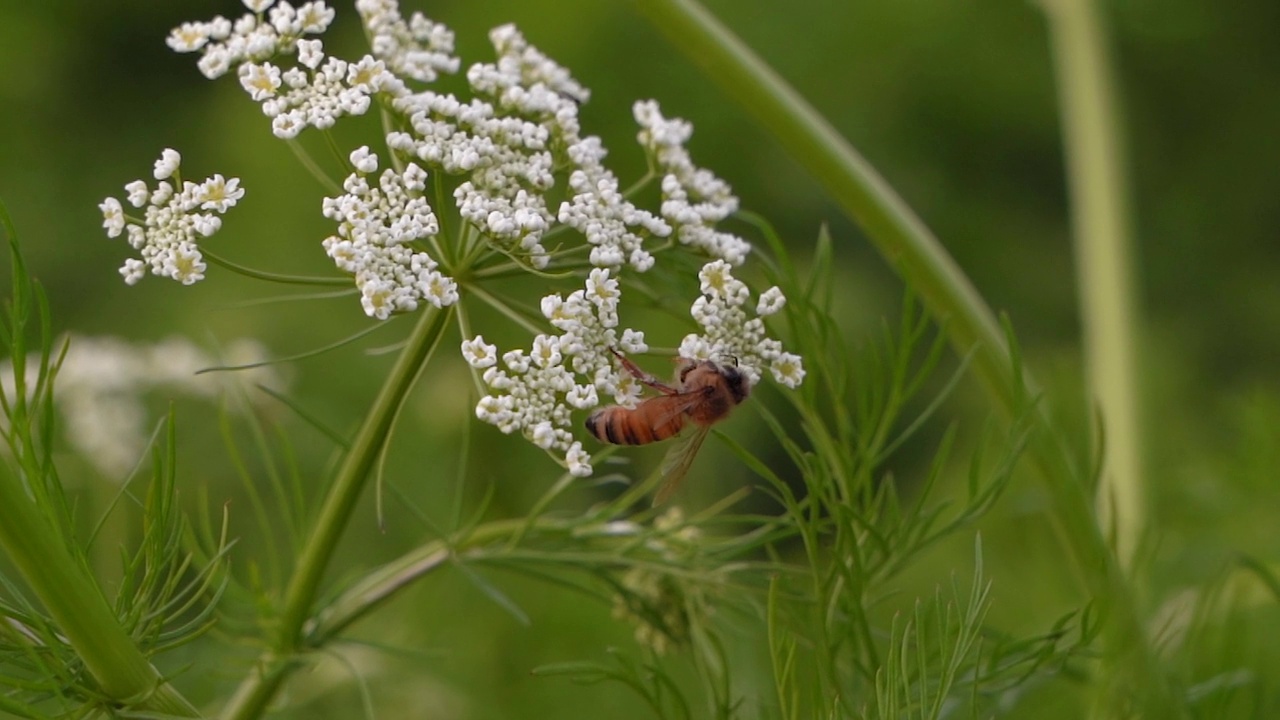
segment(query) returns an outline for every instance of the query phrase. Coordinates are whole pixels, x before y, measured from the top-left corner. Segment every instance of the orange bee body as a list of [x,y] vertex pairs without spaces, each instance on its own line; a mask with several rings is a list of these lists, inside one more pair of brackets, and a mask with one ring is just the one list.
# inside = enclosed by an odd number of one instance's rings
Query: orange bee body
[[685,444],[676,448],[663,464],[664,484],[656,495],[655,504],[661,503],[672,494],[683,477],[711,426],[723,419],[748,396],[750,387],[747,378],[736,368],[707,360],[699,361],[681,358],[677,389],[667,385],[640,370],[635,364],[614,351],[624,368],[641,382],[659,391],[661,395],[644,400],[635,407],[609,406],[595,411],[586,420],[586,428],[595,437],[603,442],[622,445],[641,445],[668,439],[680,433],[688,422],[697,427]]

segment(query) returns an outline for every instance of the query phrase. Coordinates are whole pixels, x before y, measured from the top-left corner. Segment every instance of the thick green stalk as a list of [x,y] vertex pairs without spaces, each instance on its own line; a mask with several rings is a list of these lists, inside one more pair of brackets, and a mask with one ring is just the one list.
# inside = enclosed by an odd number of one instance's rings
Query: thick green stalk
[[1089,391],[1102,412],[1105,455],[1097,500],[1103,526],[1114,528],[1116,553],[1124,566],[1131,563],[1142,530],[1144,511],[1141,431],[1137,397],[1134,293],[1127,201],[1110,66],[1101,25],[1094,0],[1042,0],[1049,22],[1058,77],[1066,159],[1072,202],[1073,230]]
[[27,493],[18,474],[11,471],[0,473],[0,544],[83,662],[105,695],[132,708],[185,717],[199,717],[200,713],[163,679],[125,631],[95,581],[68,551],[66,543]]
[[428,307],[422,312],[422,316],[359,429],[327,495],[313,530],[286,591],[282,613],[275,638],[250,675],[243,681],[224,711],[225,720],[247,720],[261,716],[293,666],[304,624],[310,614],[322,578],[338,542],[357,503],[370,471],[385,443],[394,418],[428,356],[441,337],[446,326],[447,312]]
[[936,317],[947,317],[947,331],[959,353],[976,352],[972,366],[1002,407],[1012,408],[1016,403],[1004,339],[998,324],[974,287],[932,233],[874,169],[810,104],[705,9],[690,0],[635,0],[671,40],[743,106],[817,179],[846,213],[863,227],[872,243],[919,294]]
[[761,123],[826,190],[852,220],[860,224],[881,253],[921,297],[934,316],[946,319],[945,329],[958,353],[973,353],[972,368],[1004,411],[1015,412],[1022,391],[1010,369],[1009,352],[997,321],[969,280],[927,227],[863,157],[787,83],[713,17],[692,0],[636,0],[638,4],[670,38]]
[[[694,0],[634,0],[667,36],[758,120],[825,189],[919,295],[936,318],[945,319],[944,329],[958,353],[973,353],[971,367],[990,393],[996,407],[1009,416],[1020,411],[1021,399],[1037,396],[1029,375],[1014,372],[1007,347],[993,314],[938,240],[883,179],[796,91]],[[1169,689],[1159,673],[1128,586],[1101,531],[1086,487],[1069,470],[1073,459],[1064,456],[1061,444],[1050,435],[1031,445],[1031,458],[1044,479],[1076,570],[1103,623],[1107,662],[1100,675],[1112,682],[1116,693],[1130,693],[1129,699],[1162,717],[1171,715]]]
[[[0,473],[0,545],[98,685],[102,693],[122,706],[180,717],[200,717],[200,713],[160,675],[130,637],[85,564],[72,551],[45,502],[52,502],[46,488],[45,448],[37,447],[38,412],[47,411],[50,374],[42,360],[39,379],[32,385],[28,385],[27,340],[28,323],[38,318],[42,341],[49,344],[51,331],[47,309],[29,277],[7,209],[0,203],[0,223],[9,246],[12,265],[12,299],[8,308],[9,321],[1,333],[13,366],[13,395],[1,398],[7,418],[8,449],[11,459]],[[33,388],[42,410],[32,410],[27,393]]]

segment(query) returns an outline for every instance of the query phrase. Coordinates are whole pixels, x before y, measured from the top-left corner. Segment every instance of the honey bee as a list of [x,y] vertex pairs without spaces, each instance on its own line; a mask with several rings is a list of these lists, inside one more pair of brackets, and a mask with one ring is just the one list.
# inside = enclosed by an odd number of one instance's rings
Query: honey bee
[[695,429],[669,452],[662,466],[663,481],[654,499],[654,505],[662,504],[675,492],[712,426],[729,415],[731,411],[747,397],[750,388],[747,378],[736,367],[707,360],[700,361],[679,357],[678,388],[669,386],[643,371],[630,360],[611,349],[624,368],[641,383],[658,391],[660,395],[646,399],[633,408],[614,405],[595,410],[587,419],[585,425],[592,435],[603,442],[622,445],[641,445],[668,439],[679,434],[686,424],[693,423]]

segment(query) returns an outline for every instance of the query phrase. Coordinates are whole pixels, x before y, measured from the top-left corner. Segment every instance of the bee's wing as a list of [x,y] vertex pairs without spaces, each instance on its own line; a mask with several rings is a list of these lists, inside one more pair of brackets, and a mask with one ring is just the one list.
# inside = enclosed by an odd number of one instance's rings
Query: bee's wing
[[667,454],[662,464],[663,481],[653,500],[654,506],[665,503],[674,493],[687,473],[698,451],[709,433],[710,426],[697,425],[692,431],[678,438],[677,443]]
[[642,404],[652,408],[651,420],[655,427],[662,426],[696,406],[706,398],[701,392],[681,392],[674,394],[651,397],[645,400]]

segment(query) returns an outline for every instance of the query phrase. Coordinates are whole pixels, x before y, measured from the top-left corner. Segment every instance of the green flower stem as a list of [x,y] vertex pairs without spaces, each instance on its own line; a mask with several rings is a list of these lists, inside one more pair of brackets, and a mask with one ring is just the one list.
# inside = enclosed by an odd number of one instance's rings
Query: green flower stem
[[[992,312],[938,240],[883,179],[795,90],[694,0],[635,0],[636,4],[682,50],[752,114],[820,182],[851,219],[860,224],[881,253],[921,297],[961,355],[972,352],[972,367],[1000,410],[1011,416],[1019,411],[1024,399],[1038,396],[1032,380],[1010,362],[1010,352]],[[1088,488],[1068,470],[1073,463],[1050,433],[1031,445],[1031,457],[1050,491],[1055,517],[1077,573],[1102,621],[1107,665],[1098,673],[1110,683],[1107,692],[1133,693],[1129,699],[1152,711],[1151,717],[1172,717],[1169,687],[1158,673],[1129,588],[1100,529]],[[1048,420],[1042,410],[1041,419],[1047,428]]]
[[296,138],[285,141],[298,160],[326,191],[334,195],[342,193],[342,185],[331,178],[328,174],[303,146]]
[[1141,433],[1137,397],[1134,293],[1127,201],[1109,61],[1095,1],[1089,0],[1042,0],[1050,27],[1062,111],[1065,152],[1072,201],[1073,229],[1088,381],[1087,385],[1102,413],[1105,455],[1097,498],[1103,526],[1114,528],[1116,552],[1123,565],[1131,565],[1143,524],[1143,472],[1141,458]]
[[427,307],[358,431],[327,495],[311,536],[307,542],[286,592],[276,636],[254,670],[242,683],[224,710],[224,720],[248,720],[262,715],[284,679],[297,666],[296,656],[301,647],[303,625],[309,616],[325,570],[356,505],[370,471],[386,441],[392,422],[422,366],[442,336],[447,324],[448,312]]
[[[470,549],[512,536],[526,528],[530,521],[522,518],[490,522],[471,529],[462,537],[437,539],[417,547],[395,560],[371,572],[326,606],[306,628],[306,635],[319,645],[332,637],[391,598],[394,594],[425,574],[437,568],[453,557]],[[548,525],[547,521],[537,521],[536,526],[541,527]]]
[[27,493],[20,476],[11,471],[0,473],[0,544],[83,662],[106,696],[133,708],[184,717],[200,717],[200,713],[161,677],[126,632],[93,578],[68,550],[66,542]]
[[257,270],[231,261],[213,253],[202,247],[201,251],[204,257],[213,263],[250,278],[285,284],[349,287],[351,283],[350,277],[338,276],[327,277],[317,276],[300,276],[266,272]]

